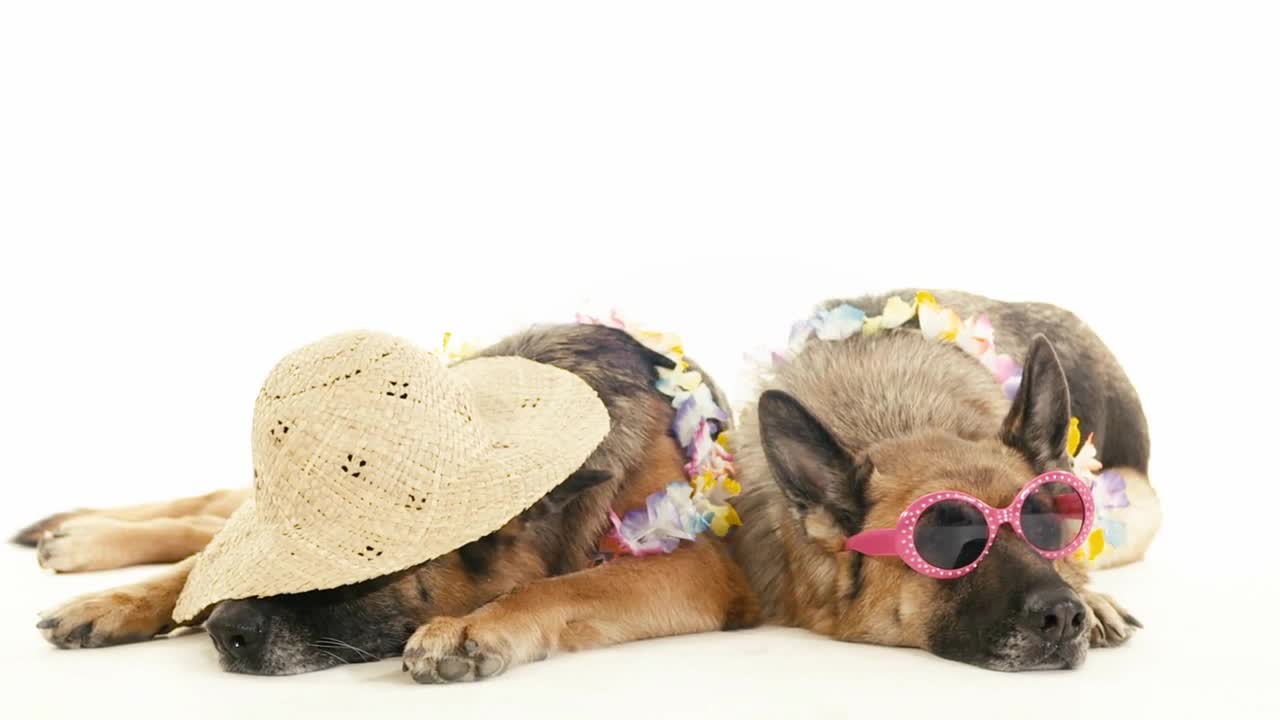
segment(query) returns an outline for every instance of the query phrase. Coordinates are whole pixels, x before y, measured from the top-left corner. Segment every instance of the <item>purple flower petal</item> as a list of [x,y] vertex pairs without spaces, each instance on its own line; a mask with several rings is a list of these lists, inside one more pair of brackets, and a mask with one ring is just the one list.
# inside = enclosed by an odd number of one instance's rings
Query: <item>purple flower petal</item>
[[1122,474],[1114,470],[1104,470],[1098,478],[1098,486],[1102,491],[1102,503],[1105,508],[1111,509],[1128,507],[1130,503],[1126,490],[1126,482]]
[[1005,380],[1002,386],[1004,392],[1007,398],[1011,401],[1015,398],[1022,382],[1022,376],[1020,372]]

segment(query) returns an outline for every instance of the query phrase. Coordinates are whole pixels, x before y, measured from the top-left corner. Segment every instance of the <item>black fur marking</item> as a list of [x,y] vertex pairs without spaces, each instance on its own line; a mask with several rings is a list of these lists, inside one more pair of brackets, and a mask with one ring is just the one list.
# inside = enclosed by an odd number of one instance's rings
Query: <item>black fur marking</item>
[[738,595],[731,600],[726,610],[721,629],[725,631],[731,631],[749,628],[754,626],[754,600],[744,595]]
[[488,576],[498,551],[498,538],[499,534],[495,532],[465,545],[458,550],[459,558],[464,569],[468,575],[479,578]]
[[[421,573],[415,572],[414,575],[416,588],[419,600],[424,608],[431,606],[433,600],[430,589],[427,586],[425,580],[425,573]],[[410,628],[410,634],[414,630]]]
[[[863,558],[863,554],[854,552],[856,553],[851,553],[851,568],[852,586],[847,597],[847,601],[855,601],[859,595],[862,588]],[[897,613],[897,609],[895,605],[895,613]]]

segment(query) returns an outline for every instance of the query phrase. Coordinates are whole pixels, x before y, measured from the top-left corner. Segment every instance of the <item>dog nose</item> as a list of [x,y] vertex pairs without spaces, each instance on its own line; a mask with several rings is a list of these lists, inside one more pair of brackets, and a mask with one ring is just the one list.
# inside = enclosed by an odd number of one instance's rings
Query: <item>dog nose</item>
[[1035,635],[1047,641],[1059,643],[1073,641],[1085,631],[1086,612],[1083,604],[1075,593],[1067,587],[1033,591],[1028,595],[1024,607],[1024,627]]
[[218,605],[205,623],[205,627],[220,653],[238,659],[249,657],[258,652],[263,644],[265,629],[265,616],[255,608],[251,602],[243,601],[227,601]]

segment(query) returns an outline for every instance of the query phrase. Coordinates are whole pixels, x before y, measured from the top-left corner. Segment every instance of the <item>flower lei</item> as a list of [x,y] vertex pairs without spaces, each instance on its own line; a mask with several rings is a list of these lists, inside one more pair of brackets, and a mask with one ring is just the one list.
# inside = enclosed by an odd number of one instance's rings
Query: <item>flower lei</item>
[[468,340],[455,341],[453,333],[447,331],[443,333],[443,338],[439,350],[434,352],[445,365],[452,365],[472,355],[480,349],[476,344]]
[[676,410],[672,430],[687,459],[684,469],[686,479],[676,480],[646,498],[645,508],[630,511],[620,518],[611,508],[609,517],[612,527],[600,545],[601,560],[623,555],[643,556],[674,551],[682,541],[691,541],[700,533],[708,530],[723,538],[732,527],[742,523],[728,499],[740,493],[740,485],[733,477],[735,472],[732,455],[727,450],[728,433],[722,430],[730,415],[717,404],[700,372],[691,370],[678,335],[644,330],[625,322],[614,312],[604,319],[578,314],[578,323],[603,325],[626,331],[641,343],[671,360],[674,368],[657,367],[657,390],[670,397]]
[[[940,306],[931,292],[920,291],[910,303],[894,295],[887,300],[881,315],[869,317],[861,310],[847,303],[831,308],[820,308],[810,317],[792,326],[787,353],[772,353],[775,368],[803,350],[811,336],[826,341],[844,340],[856,334],[870,336],[901,328],[914,318],[918,320],[919,330],[926,338],[953,343],[983,364],[992,374],[1010,401],[1015,397],[1022,381],[1022,368],[1011,356],[996,353],[993,327],[985,314],[963,320],[951,309]],[[1072,417],[1068,435],[1067,450],[1073,461],[1072,472],[1091,486],[1097,510],[1095,526],[1084,544],[1074,555],[1078,559],[1092,566],[1108,550],[1112,551],[1128,542],[1125,522],[1114,511],[1129,507],[1125,479],[1118,471],[1102,469],[1091,432],[1082,442],[1078,418]]]

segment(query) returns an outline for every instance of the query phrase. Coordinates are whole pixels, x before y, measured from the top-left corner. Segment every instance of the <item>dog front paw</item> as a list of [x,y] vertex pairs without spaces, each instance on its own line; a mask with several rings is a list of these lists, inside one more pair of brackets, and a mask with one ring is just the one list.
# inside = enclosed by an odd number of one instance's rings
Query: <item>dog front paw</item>
[[56,530],[65,522],[79,515],[79,511],[52,514],[18,531],[11,539],[13,543],[28,547],[36,547],[41,539],[45,534]]
[[37,542],[37,559],[40,567],[66,573],[115,568],[121,564],[111,562],[112,540],[110,534],[113,529],[112,521],[87,518],[68,520],[55,529],[44,532]]
[[145,640],[173,629],[169,611],[157,606],[147,595],[144,589],[123,587],[113,590],[82,595],[54,609],[41,613],[37,627],[48,642],[60,648],[67,649],[101,647]]
[[1143,625],[1110,596],[1099,592],[1085,591],[1084,596],[1088,610],[1090,625],[1090,647],[1094,648],[1119,646],[1129,640]]
[[403,669],[411,674],[414,680],[420,683],[442,683],[465,682],[491,677],[502,673],[510,663],[510,651],[507,643],[481,626],[459,618],[439,617],[420,627],[408,641],[403,653]]

